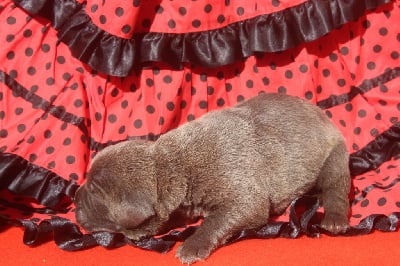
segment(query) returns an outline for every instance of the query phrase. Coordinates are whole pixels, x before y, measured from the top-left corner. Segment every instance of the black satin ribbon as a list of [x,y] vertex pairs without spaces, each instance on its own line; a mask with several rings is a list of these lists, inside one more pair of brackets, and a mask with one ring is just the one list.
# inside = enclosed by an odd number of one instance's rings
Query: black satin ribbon
[[[157,238],[151,238],[138,241],[132,241],[126,238],[121,234],[105,232],[98,232],[91,234],[83,234],[77,225],[66,219],[58,217],[53,217],[37,224],[31,221],[26,220],[12,221],[0,216],[0,224],[10,224],[23,226],[25,230],[24,237],[24,243],[28,245],[38,245],[49,240],[52,237],[57,245],[62,249],[70,251],[80,250],[90,248],[99,245],[108,248],[116,248],[127,244],[144,249],[156,251],[162,253],[168,252],[178,242],[183,241],[195,232],[197,226],[190,226],[182,231],[175,230],[164,236]],[[267,239],[280,237],[291,238],[297,238],[302,235],[306,235],[310,237],[319,237],[321,233],[330,235],[330,233],[322,229],[319,225],[321,215],[317,211],[320,205],[317,198],[309,197],[303,197],[293,201],[290,207],[289,222],[273,222],[258,229],[250,229],[242,231],[230,238],[226,244],[230,244],[241,240],[257,238]],[[340,236],[351,236],[368,234],[376,230],[387,232],[393,232],[398,229],[400,214],[398,211],[388,216],[382,215],[371,215],[362,220],[357,226],[352,227],[345,233]]]
[[390,0],[333,0],[329,1],[311,0],[290,8],[277,12],[258,16],[254,18],[230,24],[225,27],[213,30],[176,34],[148,32],[134,34],[133,39],[124,39],[110,34],[94,25],[89,16],[84,12],[83,6],[73,0],[60,1],[48,0],[13,0],[16,4],[31,14],[37,14],[50,20],[53,26],[58,32],[59,39],[70,47],[73,56],[100,72],[114,76],[124,77],[129,75],[133,68],[140,68],[151,62],[157,62],[169,65],[174,68],[181,68],[183,63],[193,64],[204,67],[211,68],[227,65],[260,52],[279,52],[295,47],[301,43],[314,41],[346,23],[357,19],[369,11],[381,5],[391,2]]

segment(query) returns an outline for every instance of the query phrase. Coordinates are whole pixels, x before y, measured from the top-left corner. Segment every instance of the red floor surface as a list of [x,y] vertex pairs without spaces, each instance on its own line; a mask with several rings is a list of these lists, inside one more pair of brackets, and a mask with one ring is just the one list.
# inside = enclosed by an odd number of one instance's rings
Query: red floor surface
[[[204,262],[199,262],[194,265],[228,265],[232,266],[239,265],[365,265],[399,265],[400,253],[400,232],[388,233],[375,232],[369,235],[352,237],[329,237],[324,235],[319,238],[310,238],[304,237],[297,239],[248,240],[239,242],[217,250]],[[26,246],[22,243],[23,231],[19,228],[10,228],[0,233],[0,265],[97,265],[182,265],[174,256],[177,245],[170,253],[161,254],[132,247],[124,247],[112,250],[98,247],[83,251],[69,252],[61,250],[52,242],[33,248]]]

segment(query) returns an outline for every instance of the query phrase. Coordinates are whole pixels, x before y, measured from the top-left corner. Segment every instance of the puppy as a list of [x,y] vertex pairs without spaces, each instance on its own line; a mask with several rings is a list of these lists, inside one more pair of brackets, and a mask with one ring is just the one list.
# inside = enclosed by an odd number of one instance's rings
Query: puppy
[[214,249],[223,244],[235,233],[243,229],[259,228],[267,223],[270,216],[283,213],[292,200],[313,189],[319,190],[325,214],[320,226],[333,233],[345,232],[348,228],[350,177],[348,163],[349,156],[342,135],[319,108],[299,98],[277,94],[262,94],[233,107],[211,112],[163,135],[156,141],[126,141],[106,148],[95,157],[88,175],[87,181],[76,193],[76,220],[87,231],[106,231],[119,232],[134,240],[164,233],[170,229],[171,221],[175,225],[186,223],[185,218],[204,217],[203,221],[194,234],[187,238],[177,251],[176,256],[184,263],[191,263],[207,258]]

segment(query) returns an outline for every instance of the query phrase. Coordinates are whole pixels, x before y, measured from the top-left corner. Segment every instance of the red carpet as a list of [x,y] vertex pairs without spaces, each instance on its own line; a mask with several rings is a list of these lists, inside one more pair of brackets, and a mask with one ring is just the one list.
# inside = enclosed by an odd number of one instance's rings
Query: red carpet
[[[319,238],[312,238],[304,237],[297,239],[290,239],[248,240],[239,242],[219,249],[208,259],[194,265],[328,265],[399,265],[400,251],[400,232],[390,233],[375,232],[369,235],[352,237],[329,237],[324,235]],[[1,252],[0,261],[1,265],[98,265],[180,265],[179,261],[174,258],[176,247],[166,255],[127,246],[111,250],[99,247],[77,252],[70,252],[61,250],[52,242],[33,248],[27,246],[22,243],[22,230],[18,228],[10,228],[0,234],[0,248]]]

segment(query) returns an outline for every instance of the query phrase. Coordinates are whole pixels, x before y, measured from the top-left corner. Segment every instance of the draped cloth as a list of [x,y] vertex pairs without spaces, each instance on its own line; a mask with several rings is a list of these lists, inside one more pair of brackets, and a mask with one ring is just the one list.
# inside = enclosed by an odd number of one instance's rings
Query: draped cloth
[[[75,222],[73,198],[76,189],[85,182],[85,176],[93,156],[104,147],[128,139],[156,140],[162,134],[210,111],[228,107],[263,92],[285,93],[303,98],[320,107],[344,135],[351,155],[349,164],[352,175],[350,230],[347,235],[367,234],[374,230],[393,231],[397,229],[400,215],[400,165],[400,1],[378,0],[329,1],[277,0],[218,1],[214,0],[180,1],[159,0],[146,3],[142,1],[50,0],[0,0],[0,175],[0,225],[22,226],[25,231],[23,242],[37,245],[51,236],[62,249],[77,250],[97,245],[116,247],[127,244],[162,252],[169,250],[174,243],[184,239],[195,230],[194,226],[172,232],[162,237],[133,242],[119,234],[100,232],[90,234],[82,230]],[[305,197],[293,201],[286,214],[276,218],[262,228],[244,231],[233,237],[231,242],[246,238],[297,237],[302,234],[317,236],[324,232],[318,225],[322,211],[316,199]]]

